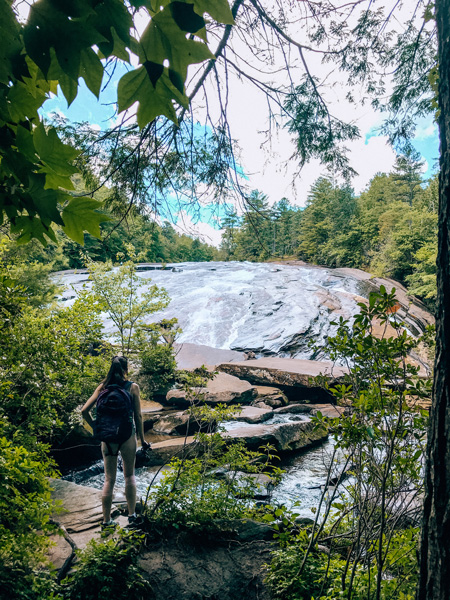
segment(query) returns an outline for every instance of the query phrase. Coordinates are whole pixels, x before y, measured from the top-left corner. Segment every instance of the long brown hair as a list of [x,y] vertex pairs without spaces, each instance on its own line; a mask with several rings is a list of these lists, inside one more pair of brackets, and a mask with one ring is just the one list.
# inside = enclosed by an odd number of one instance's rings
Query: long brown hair
[[109,386],[114,384],[118,385],[123,384],[126,379],[126,375],[128,371],[128,362],[126,357],[120,356],[115,356],[112,360],[111,366],[105,379],[103,383],[103,388],[107,388]]

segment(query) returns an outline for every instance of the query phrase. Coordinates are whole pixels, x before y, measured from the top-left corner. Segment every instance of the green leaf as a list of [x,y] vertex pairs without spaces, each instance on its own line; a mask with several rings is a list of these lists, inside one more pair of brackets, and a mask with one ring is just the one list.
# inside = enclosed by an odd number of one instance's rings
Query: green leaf
[[156,88],[156,84],[158,80],[164,72],[164,66],[161,64],[155,63],[151,61],[146,61],[143,66],[144,66],[146,70],[152,84],[154,88]]
[[81,65],[80,74],[83,78],[89,90],[98,98],[100,93],[101,85],[103,77],[103,66],[100,60],[94,51],[90,48],[81,51]]
[[194,0],[194,10],[200,15],[207,13],[217,22],[224,24],[234,25],[235,22],[229,5],[227,0]]
[[177,124],[176,114],[171,100],[178,94],[177,90],[171,85],[167,75],[159,78],[155,88],[150,80],[144,67],[141,66],[123,76],[119,82],[118,89],[118,102],[119,112],[125,110],[136,102],[140,102],[137,113],[138,125],[141,128],[158,116],[163,115]]
[[59,73],[59,83],[61,90],[66,100],[69,107],[75,99],[77,95],[78,89],[78,82],[69,77],[64,73]]
[[177,25],[170,11],[164,10],[156,15],[151,21],[145,30],[141,38],[139,58],[142,64],[148,60],[161,64],[168,59],[170,68],[179,73],[184,82],[186,78],[188,65],[215,58],[205,43],[187,39],[184,32]]
[[64,231],[70,238],[82,245],[84,244],[84,236],[83,232],[87,231],[95,237],[100,238],[100,223],[111,220],[109,216],[94,211],[101,207],[101,203],[94,199],[83,197],[78,197],[72,199],[64,209],[62,215],[64,223]]
[[41,90],[33,86],[27,86],[27,80],[23,81],[20,81],[10,88],[9,88],[7,96],[8,108],[12,121],[19,122],[25,119],[38,118],[38,110],[46,99],[46,94]]
[[27,243],[33,239],[37,239],[45,246],[47,246],[47,240],[45,236],[47,236],[54,241],[56,241],[55,235],[52,229],[44,224],[41,219],[34,217],[21,216],[16,219],[14,223],[11,224],[11,232],[15,234],[20,234],[16,241],[19,245]]
[[205,22],[202,16],[194,12],[194,5],[178,1],[170,3],[169,7],[175,22],[182,31],[195,34],[194,33],[205,27]]
[[[82,50],[101,44],[107,40],[97,26],[99,17],[95,21],[97,13],[92,7],[92,3],[88,0],[80,0],[68,3],[60,2],[56,3],[52,0],[39,0],[31,6],[29,18],[24,28],[24,41],[27,52],[32,59],[39,67],[46,76],[51,65],[51,48],[55,51],[61,71],[76,82],[79,76]],[[105,17],[101,23],[102,29],[109,31],[111,24]],[[100,7],[106,3],[99,3]],[[113,4],[112,0],[108,4]],[[118,1],[114,0],[114,5]]]
[[73,189],[73,185],[69,177],[79,170],[70,163],[78,156],[79,151],[68,145],[63,144],[59,139],[55,129],[50,127],[46,133],[44,125],[41,123],[34,131],[34,144],[37,152],[43,165],[40,170],[46,174],[46,188],[60,186],[69,189]]
[[54,222],[58,224],[63,225],[60,213],[58,209],[58,203],[64,202],[69,196],[55,189],[44,189],[44,184],[46,177],[42,174],[30,174],[30,181],[29,194],[36,211],[40,217],[46,220]]
[[20,40],[19,29],[11,4],[2,0],[0,3],[0,37],[1,41],[0,48],[0,83],[7,85],[9,81],[12,70],[12,64],[11,59],[20,53],[22,46]]

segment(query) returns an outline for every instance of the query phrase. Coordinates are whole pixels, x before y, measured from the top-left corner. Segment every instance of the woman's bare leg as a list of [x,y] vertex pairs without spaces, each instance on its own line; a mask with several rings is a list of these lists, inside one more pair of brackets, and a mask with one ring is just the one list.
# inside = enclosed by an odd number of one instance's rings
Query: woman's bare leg
[[127,441],[122,444],[120,451],[123,461],[123,470],[125,481],[125,493],[128,509],[128,515],[134,515],[136,507],[136,497],[135,468],[136,451],[137,445],[134,433]]
[[108,523],[111,518],[111,510],[115,480],[116,480],[117,464],[118,457],[116,453],[118,452],[118,444],[109,444],[111,450],[113,454],[110,454],[108,448],[104,442],[101,443],[104,462],[104,466],[105,478],[102,493],[102,499],[103,521],[104,523]]

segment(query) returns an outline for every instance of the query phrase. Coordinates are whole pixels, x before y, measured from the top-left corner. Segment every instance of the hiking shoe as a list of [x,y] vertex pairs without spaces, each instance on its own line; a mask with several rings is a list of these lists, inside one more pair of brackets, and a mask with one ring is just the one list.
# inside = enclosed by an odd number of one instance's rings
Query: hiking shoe
[[136,529],[140,529],[138,528],[142,527],[144,521],[143,520],[141,516],[137,516],[136,514],[128,516],[128,523],[125,528],[129,530]]
[[111,533],[118,527],[118,523],[110,518],[110,521],[101,523],[101,532],[107,535],[107,534]]

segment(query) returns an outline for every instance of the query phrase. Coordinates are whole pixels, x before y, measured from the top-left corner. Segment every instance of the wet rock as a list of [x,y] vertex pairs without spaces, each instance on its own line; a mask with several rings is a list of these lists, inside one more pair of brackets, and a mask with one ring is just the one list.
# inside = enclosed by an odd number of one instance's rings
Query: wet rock
[[257,385],[280,385],[297,388],[316,388],[317,386],[312,378],[322,375],[331,383],[339,381],[348,370],[343,367],[337,366],[330,362],[280,358],[262,358],[248,361],[220,364],[218,369],[224,372],[246,380]]
[[98,460],[102,458],[101,447],[100,443],[93,437],[92,430],[85,424],[77,424],[61,444],[54,449],[54,456],[60,465],[69,466],[76,466],[85,465]]
[[144,432],[146,432],[151,429],[154,428],[155,423],[157,423],[160,419],[161,418],[159,414],[149,413],[144,413],[143,412],[142,417]]
[[314,519],[307,517],[305,517],[299,516],[295,518],[295,524],[301,526],[309,526],[314,524]]
[[[226,373],[219,373],[211,380],[209,380],[205,388],[198,388],[190,392],[200,401],[212,406],[219,404],[249,404],[254,398],[256,394],[255,388],[247,382]],[[181,407],[189,407],[191,403],[184,390],[170,390],[166,397],[166,403]]]
[[187,412],[179,412],[169,415],[160,417],[154,425],[153,430],[156,433],[171,435],[192,435],[201,430],[208,425],[197,420]]
[[244,361],[244,353],[231,350],[218,349],[205,345],[189,343],[179,344],[175,343],[174,346],[176,353],[177,368],[182,369],[193,369],[198,368],[204,365],[209,366],[215,366],[224,362]]
[[265,407],[260,408],[252,405],[243,407],[241,411],[234,416],[233,420],[246,422],[250,424],[255,424],[264,422],[268,420],[273,414],[273,410],[269,407],[265,408]]
[[223,436],[227,438],[243,440],[248,448],[252,449],[256,449],[265,444],[272,444],[278,452],[287,452],[307,448],[313,444],[326,439],[327,435],[325,428],[316,428],[314,424],[308,419],[300,421],[292,423],[270,424],[263,424],[238,428],[224,433]]
[[345,409],[342,407],[338,407],[332,404],[325,404],[292,404],[279,408],[274,409],[274,414],[310,414],[315,416],[319,410],[325,417],[334,418],[341,416]]
[[284,393],[279,389],[275,387],[267,386],[256,386],[257,396],[256,401],[262,401],[273,408],[277,408],[288,404],[288,399]]
[[256,408],[273,411],[274,409],[263,401],[253,401],[251,405]]
[[241,498],[246,497],[258,500],[266,500],[270,498],[274,485],[273,481],[271,477],[263,473],[257,474],[250,474],[237,471],[239,472],[229,472],[227,475],[228,478],[235,478],[239,486],[243,491],[238,494]]
[[289,404],[289,405],[274,409],[274,414],[307,414],[311,412],[312,408],[312,404]]

